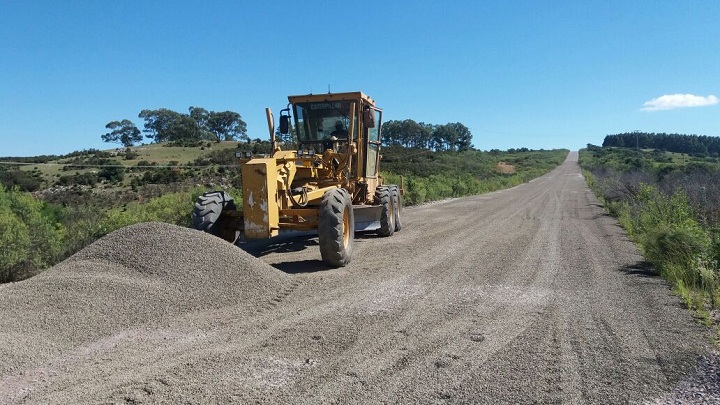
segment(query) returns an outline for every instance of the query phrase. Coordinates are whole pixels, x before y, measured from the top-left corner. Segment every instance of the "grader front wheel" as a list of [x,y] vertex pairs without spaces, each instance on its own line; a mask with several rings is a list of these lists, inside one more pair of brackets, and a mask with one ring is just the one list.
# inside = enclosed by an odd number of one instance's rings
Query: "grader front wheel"
[[327,191],[324,194],[319,208],[318,231],[319,242],[322,260],[329,265],[336,267],[341,267],[347,265],[351,258],[354,239],[354,216],[351,197],[346,190],[338,188]]
[[236,241],[239,233],[232,219],[229,215],[222,215],[224,211],[235,211],[237,208],[231,196],[227,193],[223,191],[212,191],[200,195],[196,201],[192,215],[192,224],[194,229],[207,232],[219,237],[231,243]]

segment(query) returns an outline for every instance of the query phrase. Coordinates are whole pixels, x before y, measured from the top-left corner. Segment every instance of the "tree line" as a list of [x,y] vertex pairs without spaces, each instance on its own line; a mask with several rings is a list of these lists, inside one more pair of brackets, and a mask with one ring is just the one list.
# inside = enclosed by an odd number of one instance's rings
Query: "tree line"
[[[249,140],[246,124],[239,113],[231,111],[217,112],[191,106],[186,114],[164,108],[143,110],[137,115],[145,121],[142,132],[130,119],[111,121],[105,127],[110,131],[100,136],[102,140],[109,143],[119,143],[126,148],[142,141],[145,137],[156,142],[170,142],[183,143],[203,141],[214,141]],[[388,146],[394,145],[415,148],[420,148],[438,151],[462,151],[472,149],[472,133],[463,123],[432,124],[406,119],[404,120],[391,120],[383,124],[383,145]]]
[[232,111],[217,112],[191,106],[187,114],[163,108],[153,110],[149,109],[142,110],[138,116],[144,120],[144,128],[141,132],[132,121],[125,119],[118,121],[111,121],[105,127],[111,131],[100,136],[104,142],[119,143],[126,148],[142,141],[144,132],[146,137],[157,142],[183,142],[238,140],[248,140],[247,127],[240,114]]
[[702,156],[710,155],[715,156],[720,156],[720,137],[715,136],[697,135],[686,135],[674,133],[649,133],[636,131],[610,135],[606,135],[602,147],[621,147],[664,150],[669,152],[684,153]]
[[461,123],[450,123],[441,125],[424,123],[422,122],[418,123],[411,119],[403,120],[391,120],[384,123],[382,127],[382,131],[383,137],[382,141],[385,146],[399,145],[404,147],[430,149],[437,151],[462,151],[471,149],[475,146],[471,144],[472,139],[472,135],[469,129]]

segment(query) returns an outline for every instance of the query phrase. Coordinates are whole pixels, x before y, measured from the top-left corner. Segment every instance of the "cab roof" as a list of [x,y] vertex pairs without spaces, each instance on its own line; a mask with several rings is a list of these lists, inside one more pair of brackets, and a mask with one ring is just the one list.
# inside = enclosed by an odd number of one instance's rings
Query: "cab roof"
[[330,93],[322,94],[312,94],[288,96],[288,101],[293,104],[297,103],[310,102],[341,101],[347,100],[352,101],[362,100],[375,107],[375,101],[364,93],[358,91],[356,92]]

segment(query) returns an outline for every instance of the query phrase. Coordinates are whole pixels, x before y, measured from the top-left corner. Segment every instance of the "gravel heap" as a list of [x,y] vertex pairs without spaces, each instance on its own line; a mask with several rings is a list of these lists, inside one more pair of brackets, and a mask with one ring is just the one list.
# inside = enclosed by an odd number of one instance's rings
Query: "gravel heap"
[[68,350],[131,327],[141,327],[146,323],[159,324],[173,316],[231,306],[244,305],[251,311],[290,283],[288,276],[225,241],[202,232],[162,223],[143,223],[124,228],[107,235],[66,260],[41,274],[25,281],[2,286],[0,290],[0,373],[11,373],[19,368],[39,365]]

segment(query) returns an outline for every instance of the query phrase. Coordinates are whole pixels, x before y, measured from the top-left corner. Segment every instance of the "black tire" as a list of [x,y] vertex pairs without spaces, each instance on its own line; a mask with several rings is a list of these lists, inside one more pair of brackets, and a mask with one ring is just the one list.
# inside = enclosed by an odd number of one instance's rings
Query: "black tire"
[[237,210],[237,208],[231,196],[227,193],[223,191],[213,191],[204,193],[197,198],[192,215],[192,224],[194,229],[207,232],[220,237],[231,242],[237,237],[236,232],[229,232],[228,228],[230,220],[220,216],[223,211]]
[[328,191],[324,194],[319,207],[318,230],[319,243],[322,260],[329,265],[335,267],[341,267],[346,265],[350,262],[352,254],[354,238],[354,215],[351,197],[345,189],[336,188]]
[[380,236],[388,237],[394,234],[396,224],[395,221],[394,204],[390,188],[387,186],[381,186],[376,188],[375,195],[375,201],[376,205],[381,205],[383,208],[381,212],[380,223],[380,227],[377,232]]
[[402,196],[400,192],[399,187],[395,185],[390,186],[391,195],[394,204],[394,208],[395,226],[394,231],[397,232],[402,229],[402,213],[403,205]]

